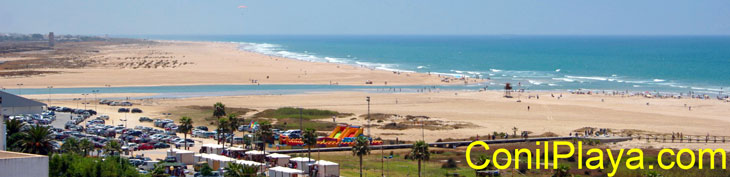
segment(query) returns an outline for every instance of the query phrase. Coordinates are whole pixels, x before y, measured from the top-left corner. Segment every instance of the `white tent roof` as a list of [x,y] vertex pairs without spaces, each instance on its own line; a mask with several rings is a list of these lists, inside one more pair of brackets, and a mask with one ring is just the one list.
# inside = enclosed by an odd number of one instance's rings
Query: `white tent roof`
[[246,155],[261,155],[268,154],[262,151],[254,150],[250,151],[245,152]]
[[261,163],[252,161],[244,160],[236,160],[235,162],[239,164],[247,165],[251,165],[258,166],[263,164]]
[[216,160],[223,161],[227,161],[236,160],[229,157],[224,156],[215,154],[201,154],[202,159],[203,158]]
[[231,147],[229,148],[228,149],[228,150],[233,151],[242,151],[247,150],[239,147]]
[[282,172],[291,173],[299,174],[304,173],[302,170],[287,168],[288,167],[275,166],[277,167],[269,168],[269,170],[270,170]]
[[270,154],[265,157],[274,158],[290,158],[291,156],[283,154],[273,153],[274,154]]
[[223,146],[218,144],[203,144],[202,147],[218,148],[223,148]]
[[292,161],[306,161],[304,162],[309,161],[315,161],[315,159],[311,159],[304,157],[296,157],[289,160]]
[[172,149],[168,150],[168,152],[183,153],[195,153],[192,151],[185,150],[179,149]]
[[330,161],[322,160],[318,160],[320,161],[316,161],[315,164],[320,165],[327,165],[325,166],[333,165],[337,165],[339,164]]

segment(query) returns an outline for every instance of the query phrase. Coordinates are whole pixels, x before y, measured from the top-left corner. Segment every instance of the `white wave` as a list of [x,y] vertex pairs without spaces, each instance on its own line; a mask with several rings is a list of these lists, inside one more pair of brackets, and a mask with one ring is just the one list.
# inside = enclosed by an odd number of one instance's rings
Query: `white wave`
[[641,87],[640,85],[631,85],[636,88]]
[[463,71],[455,70],[451,70],[449,71],[455,72],[461,74],[463,73]]
[[575,82],[575,80],[567,78],[553,78],[551,79],[556,80],[568,82]]
[[559,85],[551,83],[549,83],[548,86],[559,86]]
[[660,79],[653,79],[653,82],[663,82],[666,80]]
[[535,85],[540,85],[543,83],[541,82],[532,80],[528,80],[529,83]]
[[500,72],[503,70],[495,69],[488,69],[492,72]]
[[590,76],[571,76],[567,75],[564,77],[575,79],[593,80],[606,81],[606,80],[608,79],[604,77]]
[[417,69],[423,69],[428,67],[422,66],[417,66]]
[[562,70],[560,69],[556,69],[555,72],[560,72]]

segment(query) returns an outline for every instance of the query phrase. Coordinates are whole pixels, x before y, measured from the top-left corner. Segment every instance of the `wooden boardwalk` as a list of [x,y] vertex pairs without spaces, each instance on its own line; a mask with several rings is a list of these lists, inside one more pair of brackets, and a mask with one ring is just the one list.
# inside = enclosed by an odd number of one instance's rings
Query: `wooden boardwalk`
[[[539,137],[535,138],[529,138],[525,139],[521,138],[517,139],[509,139],[487,140],[481,140],[489,144],[500,144],[515,143],[524,142],[547,141],[574,140],[572,139],[585,140],[598,140],[603,143],[616,142],[627,141],[633,139],[630,137]],[[429,146],[434,147],[452,148],[462,146],[467,146],[474,141],[455,141],[453,142],[439,142],[429,143]],[[413,144],[396,144],[392,145],[377,145],[369,146],[373,150],[386,149],[404,149],[411,148]],[[337,147],[317,148],[311,150],[313,151],[325,152],[344,151],[351,151],[352,148],[348,146],[349,147]],[[307,149],[289,149],[285,150],[281,150],[267,151],[273,153],[285,154],[296,153],[303,153],[307,152]]]

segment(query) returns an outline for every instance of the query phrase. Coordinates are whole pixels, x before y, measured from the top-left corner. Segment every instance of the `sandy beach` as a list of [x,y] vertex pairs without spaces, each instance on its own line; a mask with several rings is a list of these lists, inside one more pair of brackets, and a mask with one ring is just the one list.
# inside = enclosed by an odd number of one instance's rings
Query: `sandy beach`
[[[502,98],[502,92],[493,91],[483,92],[467,92],[411,93],[385,93],[339,92],[285,95],[261,95],[218,97],[204,97],[173,99],[157,99],[131,100],[141,105],[136,106],[146,111],[141,114],[126,114],[135,120],[140,116],[177,119],[174,112],[172,116],[165,116],[161,114],[182,106],[210,106],[217,102],[222,102],[228,107],[249,108],[258,110],[273,109],[286,106],[323,109],[356,114],[350,117],[339,118],[335,121],[365,126],[368,122],[360,116],[367,114],[366,95],[371,97],[371,113],[396,114],[402,116],[428,116],[432,120],[441,120],[445,124],[463,124],[469,126],[440,130],[425,130],[425,140],[430,141],[448,138],[466,138],[490,134],[495,131],[511,133],[514,126],[521,131],[531,131],[534,136],[549,132],[566,136],[583,127],[608,128],[615,130],[624,130],[649,134],[670,134],[674,132],[682,132],[686,135],[699,135],[730,136],[730,129],[726,129],[730,120],[725,114],[730,108],[729,104],[715,100],[673,99],[651,99],[639,97],[629,97],[598,95],[573,95],[565,92],[560,100],[550,96],[550,92],[531,93],[531,95],[541,95],[541,99],[532,98],[528,99],[522,98],[520,102],[516,102],[517,98]],[[411,128],[403,130],[394,130],[371,128],[372,135],[386,139],[419,140],[422,136],[420,128]],[[101,105],[98,111],[110,115],[114,119],[123,118],[124,114],[116,113],[116,107]],[[75,107],[78,101],[66,100],[52,100],[53,105]],[[398,120],[394,119],[371,123],[375,127]],[[48,95],[35,95],[29,97],[43,100]],[[135,121],[129,121],[129,126],[142,125]],[[690,112],[683,104],[694,106]],[[114,94],[109,96],[118,97],[125,94]],[[527,106],[532,107],[528,112]],[[648,107],[645,102],[651,103]]]
[[[237,84],[317,84],[366,85],[366,81],[372,81],[372,85],[421,85],[464,84],[463,80],[454,80],[450,82],[441,82],[445,77],[420,73],[400,73],[343,64],[311,62],[263,55],[239,50],[237,43],[166,41],[141,43],[115,43],[98,46],[89,52],[72,53],[65,57],[82,58],[74,63],[85,63],[81,66],[65,67],[52,64],[35,67],[33,71],[60,72],[39,75],[7,77],[0,80],[0,86],[7,88],[15,88],[17,84],[23,83],[23,88],[70,87],[139,86],[174,85]],[[50,51],[33,51],[20,54],[0,56],[0,61],[6,61],[35,59],[32,53],[44,53]],[[472,83],[481,81],[470,79]],[[23,71],[30,69],[19,69]]]

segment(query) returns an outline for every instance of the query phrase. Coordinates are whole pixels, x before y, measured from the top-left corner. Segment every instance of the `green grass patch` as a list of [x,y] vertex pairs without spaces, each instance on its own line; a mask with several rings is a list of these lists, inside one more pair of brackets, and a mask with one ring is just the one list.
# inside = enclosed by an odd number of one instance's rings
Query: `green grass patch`
[[[259,118],[274,118],[278,119],[291,118],[300,118],[300,110],[298,108],[286,107],[275,109],[268,109],[258,113],[253,116]],[[301,117],[304,119],[318,119],[331,118],[332,116],[343,117],[353,115],[350,113],[340,113],[335,111],[314,109],[303,109],[301,113]]]

